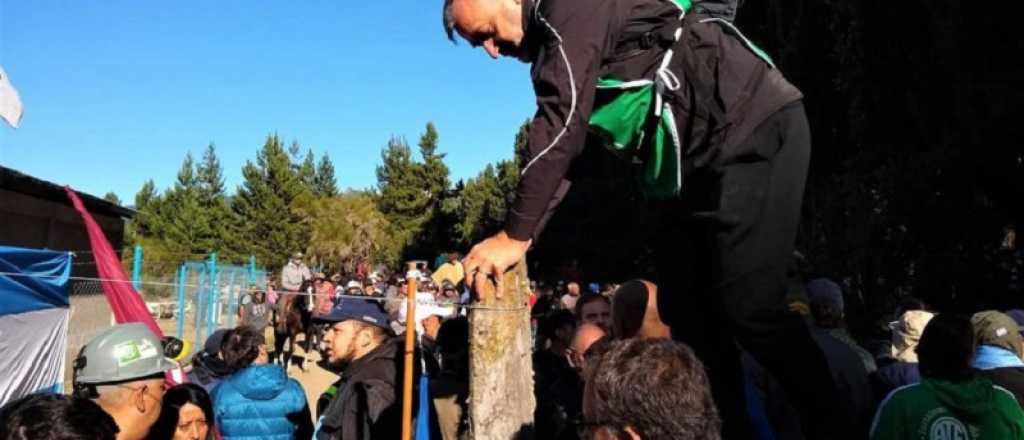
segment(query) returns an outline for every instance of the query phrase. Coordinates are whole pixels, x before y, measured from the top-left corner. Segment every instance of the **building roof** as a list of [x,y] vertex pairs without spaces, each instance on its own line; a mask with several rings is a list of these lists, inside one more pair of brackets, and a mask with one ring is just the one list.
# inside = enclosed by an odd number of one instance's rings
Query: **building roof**
[[[63,186],[22,173],[6,167],[0,166],[0,189],[6,190],[66,205],[72,206]],[[86,207],[91,213],[117,217],[133,218],[137,211],[110,202],[98,197],[78,191],[76,191]]]

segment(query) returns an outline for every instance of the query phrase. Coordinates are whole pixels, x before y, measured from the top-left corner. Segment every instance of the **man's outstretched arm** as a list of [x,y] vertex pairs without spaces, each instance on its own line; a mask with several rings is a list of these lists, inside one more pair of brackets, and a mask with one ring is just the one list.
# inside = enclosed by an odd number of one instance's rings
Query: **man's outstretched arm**
[[552,1],[543,4],[536,16],[533,32],[543,32],[547,37],[531,70],[537,102],[537,111],[531,122],[528,139],[529,157],[523,166],[513,203],[508,213],[503,231],[476,245],[464,261],[470,286],[474,284],[479,274],[499,277],[511,266],[520,261],[546,220],[569,187],[565,177],[573,160],[583,149],[594,98],[596,83],[612,17],[610,1],[596,1],[582,9],[576,2]]

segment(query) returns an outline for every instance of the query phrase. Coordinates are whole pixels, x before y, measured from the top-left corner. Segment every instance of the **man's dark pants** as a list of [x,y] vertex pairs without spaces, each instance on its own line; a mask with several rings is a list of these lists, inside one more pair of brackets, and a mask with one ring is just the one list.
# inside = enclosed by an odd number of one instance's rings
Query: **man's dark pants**
[[784,302],[787,287],[786,270],[793,250],[810,155],[810,132],[802,104],[796,101],[769,117],[735,150],[741,154],[726,165],[700,168],[684,178],[681,198],[662,206],[662,224],[658,242],[659,304],[660,315],[672,326],[674,337],[691,345],[708,369],[715,399],[724,421],[723,439],[752,439],[746,408],[743,380],[737,344],[748,351],[778,379],[801,412],[806,438],[844,438],[841,404],[824,357],[800,316],[788,311]]

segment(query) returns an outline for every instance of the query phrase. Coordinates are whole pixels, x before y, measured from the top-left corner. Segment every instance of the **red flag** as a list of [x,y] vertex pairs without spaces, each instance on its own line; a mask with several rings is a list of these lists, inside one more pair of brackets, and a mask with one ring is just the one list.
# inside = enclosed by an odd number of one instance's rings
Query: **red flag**
[[141,322],[148,326],[155,335],[162,338],[163,333],[149,313],[145,304],[141,297],[134,289],[116,254],[99,226],[85,207],[73,189],[66,185],[65,190],[77,211],[81,214],[89,236],[91,247],[103,289],[117,323]]

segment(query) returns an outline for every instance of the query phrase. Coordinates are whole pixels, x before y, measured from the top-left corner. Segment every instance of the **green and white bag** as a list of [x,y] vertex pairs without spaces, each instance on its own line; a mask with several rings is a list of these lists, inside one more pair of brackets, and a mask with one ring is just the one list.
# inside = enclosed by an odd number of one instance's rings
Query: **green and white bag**
[[[642,79],[628,80],[604,77],[598,80],[594,107],[589,122],[591,131],[596,133],[609,149],[625,160],[640,166],[639,178],[642,190],[650,198],[662,200],[678,196],[682,189],[682,147],[672,106],[663,99],[665,93],[677,90],[680,86],[680,80],[668,68],[675,51],[671,48],[666,51],[653,79]],[[772,67],[773,63],[763,51],[748,40],[729,22],[720,18],[700,19],[701,23],[714,22],[720,24],[730,33],[741,39],[748,48]],[[691,0],[669,0],[680,9],[679,24],[673,35],[673,47],[682,34],[685,15],[691,8]]]

